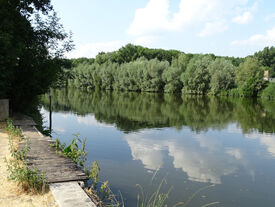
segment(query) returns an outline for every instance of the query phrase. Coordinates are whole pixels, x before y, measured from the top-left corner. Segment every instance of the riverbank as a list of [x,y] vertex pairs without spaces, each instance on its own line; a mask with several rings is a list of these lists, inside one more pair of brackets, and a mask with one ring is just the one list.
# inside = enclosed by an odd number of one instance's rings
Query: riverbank
[[54,199],[52,194],[49,190],[43,194],[31,194],[20,191],[20,190],[16,183],[12,182],[7,179],[7,174],[8,174],[4,158],[10,159],[10,154],[8,144],[8,135],[5,131],[5,123],[0,121],[0,207],[15,207],[13,206],[20,207],[56,207],[58,206]]

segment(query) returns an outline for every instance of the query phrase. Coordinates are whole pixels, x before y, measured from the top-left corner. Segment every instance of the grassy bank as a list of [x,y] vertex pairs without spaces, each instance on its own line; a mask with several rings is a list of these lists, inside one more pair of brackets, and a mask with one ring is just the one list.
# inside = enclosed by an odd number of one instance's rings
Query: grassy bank
[[8,161],[13,159],[9,149],[9,136],[6,130],[6,122],[0,122],[0,179],[0,207],[27,207],[32,206],[47,207],[51,206],[54,207],[58,207],[51,193],[46,190],[43,194],[32,191],[24,191],[18,183],[11,180],[7,179],[8,171],[4,158]]

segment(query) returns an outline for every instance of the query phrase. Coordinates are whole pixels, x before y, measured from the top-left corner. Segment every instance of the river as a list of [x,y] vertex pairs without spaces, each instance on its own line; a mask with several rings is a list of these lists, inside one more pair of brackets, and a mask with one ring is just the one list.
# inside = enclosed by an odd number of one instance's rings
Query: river
[[[117,194],[120,190],[127,206],[135,206],[138,192],[137,183],[146,189],[153,175],[157,170],[157,175],[153,185],[155,187],[164,179],[163,191],[166,192],[171,189],[168,201],[169,207],[178,202],[186,202],[190,197],[195,196],[186,206],[191,207],[201,206],[213,203],[212,206],[235,207],[257,207],[261,206],[270,207],[275,205],[275,103],[261,100],[219,97],[186,96],[166,94],[100,91],[83,92],[75,89],[61,89],[52,91],[53,111],[52,117],[53,123],[53,138],[58,138],[63,142],[69,143],[75,133],[79,133],[81,138],[87,138],[88,165],[97,160],[101,169],[100,174],[101,180],[108,180],[112,189]],[[41,112],[44,117],[44,125],[48,127],[49,105],[48,95],[43,96]]]

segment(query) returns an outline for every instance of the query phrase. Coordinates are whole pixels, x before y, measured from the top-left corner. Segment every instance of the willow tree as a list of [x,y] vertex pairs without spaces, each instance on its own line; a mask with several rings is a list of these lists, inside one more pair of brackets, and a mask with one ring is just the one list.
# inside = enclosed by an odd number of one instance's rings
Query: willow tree
[[232,89],[234,85],[234,76],[235,68],[230,60],[227,60],[223,58],[218,58],[210,64],[208,68],[208,69],[210,73],[210,89],[213,94],[216,94],[221,91],[226,91]]
[[72,50],[72,42],[69,35],[65,32],[57,17],[49,0],[0,0],[0,49],[0,98],[10,98],[13,110],[22,110],[31,102],[35,100],[38,94],[45,93],[56,78],[61,66],[60,61],[66,51]]
[[213,61],[213,57],[209,55],[195,55],[190,61],[185,72],[181,75],[181,79],[184,85],[183,92],[188,93],[204,94],[208,92],[209,88],[210,80],[210,74],[208,68],[208,67]]
[[264,80],[264,68],[260,62],[255,58],[250,57],[246,58],[245,62],[240,64],[240,65],[236,70],[236,76],[235,81],[237,85],[241,92],[242,97],[243,96],[257,96],[259,92],[263,90],[265,88],[266,84]]

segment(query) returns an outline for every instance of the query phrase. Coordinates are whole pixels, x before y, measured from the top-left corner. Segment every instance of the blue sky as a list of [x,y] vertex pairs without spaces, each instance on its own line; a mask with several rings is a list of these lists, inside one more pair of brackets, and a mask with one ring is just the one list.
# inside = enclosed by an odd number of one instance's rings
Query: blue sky
[[113,51],[128,43],[154,48],[175,49],[190,53],[213,53],[217,55],[236,56],[247,56],[267,46],[275,45],[275,0],[83,0],[79,1],[73,0],[52,0],[52,3],[60,18],[62,23],[67,31],[71,30],[73,33],[73,39],[76,46],[74,50],[66,56],[71,57],[95,57],[98,52],[105,51]]

